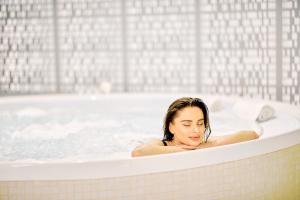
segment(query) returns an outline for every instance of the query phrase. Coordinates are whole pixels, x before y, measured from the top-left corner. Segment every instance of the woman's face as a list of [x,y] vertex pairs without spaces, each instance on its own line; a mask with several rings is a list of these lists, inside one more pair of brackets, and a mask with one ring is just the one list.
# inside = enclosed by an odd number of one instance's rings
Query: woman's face
[[177,144],[183,144],[191,146],[199,146],[201,143],[203,139],[205,130],[204,117],[203,113],[201,109],[195,106],[188,106],[176,112],[175,116],[171,123],[170,122],[169,128],[170,132],[174,134],[174,143]]

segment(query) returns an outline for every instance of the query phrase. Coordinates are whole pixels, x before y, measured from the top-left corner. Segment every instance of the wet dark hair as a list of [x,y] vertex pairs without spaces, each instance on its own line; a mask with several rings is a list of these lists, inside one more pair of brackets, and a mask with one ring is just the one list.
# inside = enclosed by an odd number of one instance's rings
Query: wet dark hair
[[206,143],[211,133],[211,130],[209,120],[209,112],[207,107],[205,103],[199,98],[184,97],[176,100],[170,105],[167,111],[167,113],[165,117],[163,128],[164,132],[164,136],[163,140],[166,141],[172,141],[174,136],[170,131],[169,128],[170,123],[171,123],[175,116],[177,112],[178,111],[184,108],[189,106],[193,107],[194,106],[200,108],[202,111],[204,116],[205,132],[204,139]]

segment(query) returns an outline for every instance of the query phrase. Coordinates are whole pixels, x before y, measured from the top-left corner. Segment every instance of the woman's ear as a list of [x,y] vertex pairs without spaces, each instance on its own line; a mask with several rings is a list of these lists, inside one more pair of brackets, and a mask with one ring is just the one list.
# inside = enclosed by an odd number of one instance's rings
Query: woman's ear
[[169,127],[169,131],[174,135],[175,130],[174,132],[174,126],[172,122],[170,122]]

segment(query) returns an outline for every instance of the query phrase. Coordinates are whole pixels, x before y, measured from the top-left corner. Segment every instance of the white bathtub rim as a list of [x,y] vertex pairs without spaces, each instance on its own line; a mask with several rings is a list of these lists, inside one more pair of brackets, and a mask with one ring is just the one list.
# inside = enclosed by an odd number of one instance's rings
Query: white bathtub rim
[[[204,149],[193,151],[189,151],[177,153],[140,157],[130,159],[114,160],[84,161],[86,162],[67,162],[39,163],[17,163],[7,162],[0,163],[0,181],[33,180],[72,180],[91,179],[108,178],[143,175],[147,174],[168,172],[220,164],[249,158],[281,150],[295,145],[300,144],[300,129],[289,133],[273,136],[275,137],[266,138],[228,145]],[[200,159],[194,159],[198,157]]]
[[21,103],[45,103],[51,101],[68,101],[70,100],[75,102],[82,101],[93,101],[100,100],[112,97],[115,98],[131,98],[135,97],[140,98],[147,98],[145,97],[154,98],[152,97],[159,98],[166,98],[175,100],[177,98],[185,96],[188,97],[197,97],[202,98],[205,102],[220,99],[225,102],[235,101],[242,100],[258,102],[258,101],[262,101],[278,107],[277,109],[285,109],[292,115],[300,120],[300,108],[294,105],[288,104],[288,103],[270,100],[265,100],[258,98],[243,97],[236,95],[215,95],[203,93],[190,92],[192,93],[182,93],[178,94],[172,93],[121,93],[99,94],[51,94],[31,95],[9,96],[0,96],[0,106],[4,104]]
[[132,97],[141,98],[147,98],[145,97],[154,98],[152,97],[159,98],[167,98],[171,100],[174,100],[180,97],[186,96],[187,97],[198,97],[203,99],[207,104],[208,101],[221,100],[226,103],[234,101],[242,100],[258,102],[263,102],[268,103],[273,106],[276,106],[275,110],[281,109],[285,110],[290,114],[300,120],[300,108],[294,105],[288,104],[288,103],[270,100],[265,100],[258,98],[243,97],[236,95],[221,95],[215,94],[217,95],[202,93],[191,92],[189,93],[182,93],[178,94],[172,93],[120,93],[98,94],[51,94],[31,95],[9,96],[0,96],[0,106],[9,103],[9,104],[16,103],[44,103],[54,101],[68,101],[70,100],[75,102],[82,101],[95,101],[104,99],[112,97],[115,98],[134,98]]
[[32,102],[34,103],[37,102],[58,101],[73,100],[71,101],[92,100],[100,100],[103,98],[111,98],[109,97],[118,98],[130,98],[134,97],[141,98],[149,97],[162,98],[168,98],[173,99],[181,97],[197,97],[202,98],[205,100],[217,99],[218,98],[232,99],[232,100],[240,98],[239,96],[235,95],[216,95],[201,93],[192,92],[188,93],[134,93],[120,93],[98,94],[52,94],[30,95],[8,96],[0,96],[0,105],[8,103]]

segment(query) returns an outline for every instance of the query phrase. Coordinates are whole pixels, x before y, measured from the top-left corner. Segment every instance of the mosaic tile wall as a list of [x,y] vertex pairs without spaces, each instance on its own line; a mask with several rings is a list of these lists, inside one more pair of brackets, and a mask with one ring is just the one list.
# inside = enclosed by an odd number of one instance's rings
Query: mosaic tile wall
[[201,1],[200,10],[200,47],[200,69],[202,80],[202,91],[207,93],[230,94],[237,94],[241,96],[256,97],[258,96],[265,99],[278,100],[300,105],[300,71],[299,48],[300,24],[299,1],[291,0],[286,0],[278,1],[274,0],[262,1],[259,0],[247,1],[236,0],[238,1],[207,0]]
[[101,91],[102,82],[110,82],[114,91],[122,91],[123,78],[122,73],[122,25],[121,14],[122,12],[121,1],[112,0],[108,1],[100,1],[88,0],[82,1],[64,0],[62,1],[58,0],[56,4],[58,45],[59,67],[60,92],[87,92],[89,93]]
[[127,31],[127,53],[128,65],[127,69],[129,80],[128,87],[128,91],[140,92],[144,91],[155,92],[164,92],[169,91],[173,92],[182,91],[195,91],[195,87],[197,75],[195,74],[196,68],[195,62],[196,54],[195,48],[196,46],[195,27],[195,0],[176,1],[166,0],[149,0],[145,1],[137,0],[126,0],[126,11],[127,17],[126,21]]
[[26,1],[26,3],[20,3],[23,1],[5,1],[1,0],[0,3],[0,94],[9,94],[55,92],[56,90],[55,60],[54,47],[53,18],[52,13],[53,9],[51,0],[44,0],[43,4],[36,1]]
[[201,28],[200,32],[201,44],[201,69],[203,80],[203,91],[211,93],[236,94],[250,96],[259,96],[269,99],[276,99],[276,9],[275,1],[236,1],[233,3],[230,1],[208,1],[201,1]]
[[230,94],[284,101],[300,105],[300,61],[299,48],[300,26],[299,1],[293,0],[253,0],[249,1],[239,0],[75,0],[24,0],[20,1],[8,0],[0,0],[0,95],[40,93],[77,93],[112,92],[196,92]]
[[288,0],[290,1],[283,1],[282,8],[282,70],[282,101],[297,103],[295,104],[300,105],[300,11],[299,13],[300,7],[300,1],[294,1]]

